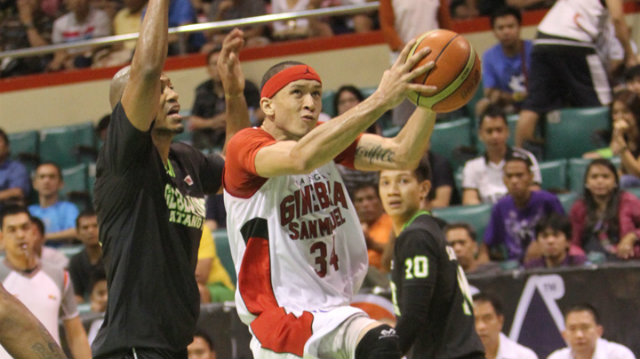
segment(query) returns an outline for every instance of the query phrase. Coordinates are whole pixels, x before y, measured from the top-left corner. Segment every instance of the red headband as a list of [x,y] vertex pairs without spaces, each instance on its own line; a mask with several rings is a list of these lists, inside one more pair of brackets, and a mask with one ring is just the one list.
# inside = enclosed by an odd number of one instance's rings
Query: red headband
[[279,91],[291,82],[303,79],[314,80],[322,83],[321,79],[314,69],[306,65],[295,65],[279,72],[270,78],[264,85],[261,91],[261,97],[271,98]]

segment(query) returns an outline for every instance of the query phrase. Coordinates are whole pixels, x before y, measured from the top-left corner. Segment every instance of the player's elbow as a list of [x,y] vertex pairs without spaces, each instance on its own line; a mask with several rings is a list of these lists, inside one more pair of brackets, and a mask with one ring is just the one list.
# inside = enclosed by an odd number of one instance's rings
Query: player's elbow
[[400,170],[413,170],[417,168],[419,164],[421,157],[419,154],[415,154],[409,153],[405,151],[398,151],[393,158],[393,161],[396,168]]

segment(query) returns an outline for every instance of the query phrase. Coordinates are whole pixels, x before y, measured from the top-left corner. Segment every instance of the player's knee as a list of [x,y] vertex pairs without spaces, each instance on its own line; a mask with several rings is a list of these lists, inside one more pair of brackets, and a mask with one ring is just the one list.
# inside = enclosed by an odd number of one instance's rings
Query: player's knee
[[359,342],[356,348],[355,357],[358,359],[382,359],[401,358],[402,354],[399,347],[399,341],[395,329],[388,325],[383,324],[368,331]]

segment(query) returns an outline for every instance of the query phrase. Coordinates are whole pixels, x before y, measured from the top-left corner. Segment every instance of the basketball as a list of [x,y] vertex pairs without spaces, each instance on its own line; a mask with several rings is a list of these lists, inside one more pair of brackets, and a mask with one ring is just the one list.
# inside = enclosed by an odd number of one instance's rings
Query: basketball
[[417,38],[417,42],[411,50],[409,56],[413,55],[417,51],[425,47],[431,48],[431,52],[415,66],[420,66],[434,60],[435,64],[433,69],[425,75],[417,77],[413,81],[417,83],[436,86],[438,92],[429,96],[413,91],[407,96],[414,104],[431,109],[436,112],[441,113],[451,112],[463,106],[474,96],[481,79],[481,62],[476,52],[468,41],[461,35],[452,31],[440,29],[424,33]]

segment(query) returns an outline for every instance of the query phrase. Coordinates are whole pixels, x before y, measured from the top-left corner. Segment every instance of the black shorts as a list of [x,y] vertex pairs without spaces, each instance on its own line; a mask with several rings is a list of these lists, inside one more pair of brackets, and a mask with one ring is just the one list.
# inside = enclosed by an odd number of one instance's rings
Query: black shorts
[[535,44],[531,54],[530,73],[528,79],[528,94],[522,106],[523,109],[530,110],[541,114],[564,107],[594,107],[608,105],[611,100],[611,89],[607,77],[607,73],[601,60],[593,48],[567,45],[546,45]]
[[188,359],[187,350],[182,351],[178,352],[169,351],[164,349],[150,348],[132,348],[125,351],[119,352],[115,352],[104,355],[94,357],[94,359],[174,359]]

